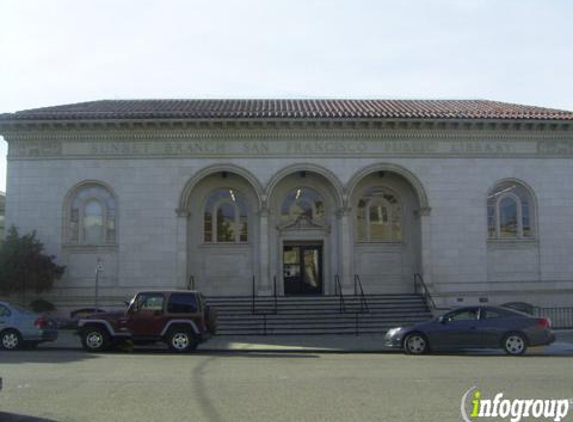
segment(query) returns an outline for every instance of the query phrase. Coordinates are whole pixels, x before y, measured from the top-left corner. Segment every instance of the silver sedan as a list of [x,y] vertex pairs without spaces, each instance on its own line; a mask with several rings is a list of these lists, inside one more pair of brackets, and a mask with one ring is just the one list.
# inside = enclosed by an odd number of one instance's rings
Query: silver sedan
[[13,304],[5,302],[0,302],[0,348],[6,350],[15,350],[25,346],[33,347],[43,342],[56,340],[58,336],[58,331],[54,323],[49,319],[44,316],[36,314],[26,308]]

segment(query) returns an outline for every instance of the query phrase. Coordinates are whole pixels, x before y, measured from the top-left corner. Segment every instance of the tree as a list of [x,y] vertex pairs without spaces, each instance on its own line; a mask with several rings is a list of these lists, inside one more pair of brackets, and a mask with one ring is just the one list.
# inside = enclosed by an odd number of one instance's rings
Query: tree
[[12,226],[8,231],[4,241],[0,247],[0,293],[7,295],[20,292],[25,294],[25,290],[32,290],[38,294],[51,289],[53,283],[61,278],[65,270],[65,266],[59,266],[54,261],[55,257],[44,254],[44,245],[36,237],[35,231],[31,233],[19,236],[16,228]]

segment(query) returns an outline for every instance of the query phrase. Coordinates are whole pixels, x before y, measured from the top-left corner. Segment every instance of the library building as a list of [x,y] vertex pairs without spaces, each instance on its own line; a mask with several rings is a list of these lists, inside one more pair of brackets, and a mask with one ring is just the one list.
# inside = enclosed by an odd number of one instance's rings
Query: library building
[[102,304],[120,303],[137,291],[148,289],[197,289],[209,298],[271,297],[304,299],[355,295],[357,287],[364,296],[427,294],[438,308],[486,303],[524,302],[546,307],[572,306],[573,287],[573,112],[482,100],[102,100],[0,114],[0,133],[9,144],[5,227],[16,226],[21,234],[35,230],[46,249],[67,270],[51,291],[43,295],[63,310],[93,303],[95,270],[99,268],[99,292]]

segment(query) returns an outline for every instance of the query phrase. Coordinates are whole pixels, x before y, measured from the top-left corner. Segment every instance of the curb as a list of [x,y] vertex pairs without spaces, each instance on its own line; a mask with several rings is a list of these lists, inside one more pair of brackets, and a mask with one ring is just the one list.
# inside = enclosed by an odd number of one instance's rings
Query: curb
[[[375,335],[359,336],[330,335],[328,336],[287,336],[273,336],[263,337],[259,336],[247,337],[219,336],[199,346],[197,350],[198,353],[220,353],[224,354],[241,353],[271,353],[294,354],[298,353],[343,354],[359,353],[363,354],[372,353],[402,353],[396,349],[383,346],[383,337]],[[531,355],[540,355],[549,356],[554,355],[573,354],[573,330],[555,330],[558,341],[549,346],[536,347]],[[83,351],[79,337],[72,330],[60,330],[60,335],[57,341],[40,344],[39,350],[69,351]],[[160,343],[149,346],[138,346],[135,350],[162,352],[168,350],[166,346]]]

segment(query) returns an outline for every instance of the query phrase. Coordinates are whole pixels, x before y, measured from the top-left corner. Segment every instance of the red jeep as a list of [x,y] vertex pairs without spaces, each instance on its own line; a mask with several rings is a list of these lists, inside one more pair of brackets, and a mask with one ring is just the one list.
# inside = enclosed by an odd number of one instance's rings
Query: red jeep
[[130,341],[134,344],[148,344],[161,341],[165,342],[173,352],[186,352],[196,349],[197,345],[205,341],[216,332],[216,312],[206,304],[202,295],[195,291],[146,291],[137,293],[131,301],[125,312],[105,313],[99,313],[93,314],[79,320],[78,325],[78,331],[84,350],[97,352],[105,350],[122,341]]

